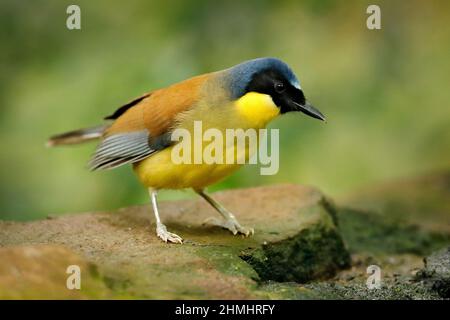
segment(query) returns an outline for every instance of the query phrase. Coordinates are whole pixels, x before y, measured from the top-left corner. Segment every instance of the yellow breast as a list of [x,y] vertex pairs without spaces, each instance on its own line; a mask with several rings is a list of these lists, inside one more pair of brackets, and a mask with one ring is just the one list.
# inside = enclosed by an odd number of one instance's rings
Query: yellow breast
[[280,110],[275,104],[270,96],[271,95],[262,94],[254,92],[249,92],[235,102],[236,108],[239,113],[242,117],[244,121],[248,126],[248,128],[256,128],[254,129],[264,128],[268,123],[270,121],[280,114]]
[[[242,165],[238,164],[175,164],[172,158],[173,145],[134,165],[134,169],[140,180],[145,186],[160,189],[172,189],[193,188],[200,189],[217,182],[234,172]],[[270,120],[276,117],[279,113],[279,109],[274,103],[269,95],[250,92],[245,95],[236,101],[222,106],[216,106],[200,105],[196,108],[183,116],[180,126],[186,128],[193,136],[194,132],[192,124],[195,121],[201,120],[204,128],[216,128],[223,132],[227,129],[247,129],[251,128],[256,129],[264,128]],[[245,155],[247,160],[251,155],[246,145]],[[207,143],[202,146],[206,147]]]

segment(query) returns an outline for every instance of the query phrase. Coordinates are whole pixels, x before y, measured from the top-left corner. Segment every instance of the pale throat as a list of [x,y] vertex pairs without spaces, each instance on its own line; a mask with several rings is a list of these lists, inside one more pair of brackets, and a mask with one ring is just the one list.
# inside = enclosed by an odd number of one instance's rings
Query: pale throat
[[247,123],[249,127],[258,128],[263,128],[273,119],[280,114],[280,110],[275,104],[272,99],[270,95],[254,92],[248,92],[243,96],[237,100],[236,99],[235,105],[238,112],[240,116],[242,116]]

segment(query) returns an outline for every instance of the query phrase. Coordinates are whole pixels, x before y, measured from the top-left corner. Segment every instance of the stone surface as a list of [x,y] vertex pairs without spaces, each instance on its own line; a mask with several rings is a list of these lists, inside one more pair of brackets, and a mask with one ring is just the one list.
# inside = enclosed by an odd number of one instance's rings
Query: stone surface
[[425,282],[431,289],[439,294],[443,298],[450,299],[450,246],[439,251],[435,252],[431,255],[425,259],[425,265],[424,269],[419,272],[417,278]]
[[[79,299],[108,298],[109,293],[104,283],[100,280],[95,266],[89,263],[73,252],[62,246],[50,245],[26,245],[22,246],[13,246],[0,248],[0,299]],[[66,273],[68,266],[77,265],[82,270],[83,284],[82,290],[69,290],[66,284],[67,278],[71,273]]]
[[[161,213],[170,230],[183,236],[186,241],[183,245],[166,245],[155,238],[153,217],[149,206],[132,207],[113,212],[88,213],[26,223],[0,222],[0,298],[77,298],[239,299],[448,299],[448,249],[450,242],[449,216],[450,176],[446,171],[438,174],[392,182],[357,192],[335,205],[314,188],[288,185],[230,191],[213,195],[234,213],[245,226],[255,226],[255,236],[250,238],[234,237],[227,231],[202,225],[203,219],[217,214],[203,200],[167,202],[161,204]],[[66,269],[68,264],[80,264],[82,271],[82,291],[70,291],[65,287]],[[369,265],[378,265],[381,270],[381,288],[369,289],[366,285]],[[39,254],[29,256],[28,250]]]
[[[450,175],[448,170],[441,172],[383,183],[354,193],[338,201],[337,215],[341,234],[352,256],[352,267],[339,273],[335,278],[329,281],[312,283],[307,286],[314,295],[337,299],[442,299],[446,295],[440,295],[438,291],[433,289],[433,284],[438,282],[424,280],[422,270],[430,270],[424,264],[423,258],[429,255],[441,257],[442,250],[450,245]],[[381,267],[382,288],[369,290],[365,284],[368,276],[365,269],[372,264]],[[445,259],[433,259],[437,265],[443,266]]]
[[[233,299],[297,297],[304,294],[306,298],[311,294],[298,286],[293,289],[289,284],[279,287],[267,285],[269,280],[305,282],[333,277],[339,270],[350,266],[350,258],[336,227],[336,212],[330,202],[317,190],[302,186],[285,185],[224,192],[213,195],[236,215],[243,225],[255,227],[255,236],[248,238],[231,235],[228,231],[201,225],[207,217],[217,215],[209,205],[203,200],[163,202],[160,207],[161,214],[169,230],[182,236],[186,240],[183,245],[165,244],[156,238],[154,220],[150,206],[140,206],[123,209],[116,212],[104,212],[69,215],[51,219],[26,223],[0,222],[0,297],[13,298],[108,298],[209,299]],[[78,291],[70,291],[65,287],[66,269],[69,264],[79,264],[82,270],[82,288]],[[18,281],[17,274],[24,274],[23,281]]]

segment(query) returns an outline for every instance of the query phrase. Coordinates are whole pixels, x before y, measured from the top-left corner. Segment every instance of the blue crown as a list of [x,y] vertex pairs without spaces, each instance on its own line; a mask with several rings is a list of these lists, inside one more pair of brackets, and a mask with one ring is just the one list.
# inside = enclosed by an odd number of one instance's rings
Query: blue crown
[[261,71],[270,69],[278,71],[284,77],[294,86],[300,88],[299,81],[293,72],[287,64],[280,60],[275,58],[259,58],[257,59],[249,60],[228,69],[228,77],[232,98],[235,99],[240,97],[245,93],[245,89],[255,74]]

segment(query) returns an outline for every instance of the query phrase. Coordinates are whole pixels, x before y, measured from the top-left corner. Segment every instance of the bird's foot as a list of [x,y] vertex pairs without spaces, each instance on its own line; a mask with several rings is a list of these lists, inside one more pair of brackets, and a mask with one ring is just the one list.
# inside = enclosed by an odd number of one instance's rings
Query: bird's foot
[[183,239],[179,236],[178,235],[167,231],[167,229],[165,225],[161,223],[158,223],[157,226],[156,230],[157,236],[163,240],[165,242],[176,243],[181,244],[183,243]]
[[232,235],[241,234],[242,234],[246,236],[246,237],[250,236],[254,234],[254,229],[241,226],[239,222],[237,220],[233,219],[224,220],[216,218],[217,217],[210,217],[203,222],[203,224],[217,226],[228,230],[234,234]]

